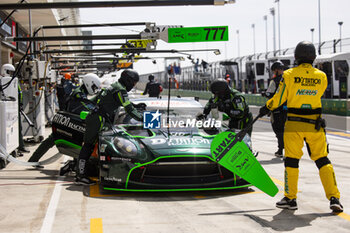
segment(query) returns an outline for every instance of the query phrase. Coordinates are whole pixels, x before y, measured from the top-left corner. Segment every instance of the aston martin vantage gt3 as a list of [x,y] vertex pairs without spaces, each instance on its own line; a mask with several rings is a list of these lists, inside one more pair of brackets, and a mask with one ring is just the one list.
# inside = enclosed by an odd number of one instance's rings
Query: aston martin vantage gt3
[[[196,114],[203,112],[203,107],[199,102],[192,99],[172,98],[169,104],[167,99],[145,98],[131,100],[135,104],[143,103],[147,105],[144,115],[144,122],[138,122],[132,119],[124,112],[119,112],[115,126],[111,129],[100,133],[98,148],[98,162],[100,182],[104,189],[111,190],[140,191],[165,191],[198,190],[233,189],[251,186],[247,182],[218,164],[211,156],[210,148],[211,142],[217,134],[228,129],[225,123],[213,118],[203,121],[196,121]],[[251,148],[250,137],[246,135],[244,142]]]

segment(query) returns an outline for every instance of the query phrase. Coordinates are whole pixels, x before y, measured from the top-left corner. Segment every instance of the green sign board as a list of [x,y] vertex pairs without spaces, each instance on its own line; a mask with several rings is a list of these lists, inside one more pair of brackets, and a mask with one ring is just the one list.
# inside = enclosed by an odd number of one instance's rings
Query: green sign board
[[197,42],[220,41],[228,41],[228,26],[211,26],[209,27],[199,27],[177,28],[168,28],[168,43],[172,43],[193,42]]
[[239,176],[272,197],[276,195],[278,191],[278,189],[274,183],[255,157],[252,152],[242,139],[239,139],[235,133],[231,132],[223,132],[214,137],[210,147],[211,149],[212,156],[219,164],[235,174]]

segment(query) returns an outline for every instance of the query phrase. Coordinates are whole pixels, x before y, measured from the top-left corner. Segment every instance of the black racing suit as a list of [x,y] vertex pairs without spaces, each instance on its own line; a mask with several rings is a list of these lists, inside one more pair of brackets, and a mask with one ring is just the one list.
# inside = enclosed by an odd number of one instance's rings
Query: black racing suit
[[85,176],[85,172],[86,162],[90,157],[93,151],[95,144],[97,141],[99,132],[105,124],[108,126],[113,123],[115,113],[116,113],[121,106],[124,107],[125,111],[133,118],[139,121],[143,121],[143,116],[136,109],[129,100],[127,92],[124,86],[118,82],[111,84],[112,87],[102,90],[97,97],[97,107],[89,113],[85,120],[86,124],[86,130],[84,136],[84,143],[79,155],[78,174],[79,178]]
[[90,101],[87,97],[88,93],[84,85],[80,86],[73,90],[69,97],[68,96],[66,107],[66,111],[70,112],[71,113],[80,114],[81,111],[89,111],[94,108],[96,104],[95,102],[97,101],[93,97]]
[[161,84],[152,80],[153,81],[148,82],[146,85],[143,95],[147,95],[145,94],[149,93],[149,97],[156,97],[158,98],[160,94],[161,90]]
[[[88,92],[87,91],[85,87],[86,86],[82,86],[73,90],[73,91],[67,99],[66,106],[66,110],[69,112],[76,114],[80,114],[81,111],[89,111],[95,107],[95,98],[92,98],[90,101],[87,97]],[[51,133],[45,140],[41,142],[41,143],[30,158],[28,162],[38,162],[43,155],[51,148],[55,145],[54,140],[53,134]]]
[[69,97],[73,90],[77,88],[70,80],[66,80],[63,78],[62,77],[61,84],[56,86],[57,95],[58,99],[59,109],[63,111],[66,111],[67,106],[67,102]]
[[[205,107],[203,113],[204,115],[208,115],[213,108],[218,108],[218,110],[225,113],[230,117],[229,124],[229,129],[242,129],[246,128],[249,123],[252,122],[253,118],[248,106],[243,95],[239,92],[234,89],[230,89],[230,94],[224,98],[220,98],[217,96],[212,97],[208,102]],[[248,133],[251,137],[252,128],[248,129]]]
[[[283,105],[272,111],[272,113],[271,118],[270,118],[273,130],[277,138],[278,142],[278,148],[281,152],[284,148],[284,141],[283,136],[285,123],[287,118],[286,103],[283,104]],[[282,78],[282,75],[278,75],[270,81],[270,84],[266,92],[266,98],[271,99],[276,92],[277,89]]]

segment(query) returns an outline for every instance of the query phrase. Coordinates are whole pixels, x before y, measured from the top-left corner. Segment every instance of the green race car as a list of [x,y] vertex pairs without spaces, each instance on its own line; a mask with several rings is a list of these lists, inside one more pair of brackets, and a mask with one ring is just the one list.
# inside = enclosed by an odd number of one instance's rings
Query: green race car
[[[196,114],[203,112],[203,106],[197,101],[191,99],[175,98],[171,99],[169,111],[167,110],[168,104],[168,99],[144,98],[131,100],[135,104],[143,103],[147,105],[145,113],[144,111],[145,122],[138,122],[130,118],[127,114],[120,112],[114,128],[100,133],[98,152],[100,182],[104,189],[124,191],[174,191],[230,189],[251,186],[247,182],[215,162],[211,155],[210,148],[211,142],[215,135],[229,128],[214,119],[209,119],[203,122],[196,121]],[[246,144],[250,147],[250,139],[247,135],[245,139]]]

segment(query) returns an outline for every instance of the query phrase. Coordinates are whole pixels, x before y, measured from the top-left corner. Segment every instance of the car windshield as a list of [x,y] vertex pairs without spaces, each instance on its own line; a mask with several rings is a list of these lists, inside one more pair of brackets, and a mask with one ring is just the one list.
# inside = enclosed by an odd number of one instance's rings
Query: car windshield
[[[196,104],[197,105],[195,105],[191,107],[185,106],[187,107],[182,107],[177,105],[176,107],[170,107],[169,114],[169,119],[173,121],[185,121],[195,119],[197,114],[203,112],[203,107],[200,106]],[[116,122],[116,124],[139,124],[141,123],[133,119],[129,116],[123,111],[119,113],[119,116]],[[156,112],[158,110],[161,115],[160,117],[162,122],[165,120],[166,121],[168,113],[167,109],[163,105],[161,108],[153,106],[148,107],[147,106],[146,111]]]
[[[213,117],[209,114],[208,120],[199,122],[203,124],[199,124],[196,120],[196,117],[198,114],[203,112],[203,107],[196,102],[195,101],[192,105],[191,101],[186,103],[180,104],[175,103],[175,108],[173,105],[169,111],[169,122],[167,117],[168,115],[166,106],[162,102],[159,107],[150,104],[147,106],[145,111],[150,112],[157,112],[161,114],[159,119],[161,126],[160,131],[166,131],[165,129],[170,128],[172,133],[177,132],[189,132],[192,134],[197,132],[202,135],[215,135],[223,131],[227,130],[227,124],[217,118],[216,119],[223,123],[219,126],[215,124],[218,122],[213,119],[209,119]],[[140,122],[135,120],[130,116],[122,110],[119,114],[119,116],[115,123],[123,127],[128,127],[128,133],[133,134],[130,130],[136,130],[131,127],[138,125],[142,128],[137,128],[137,130],[146,130],[143,128],[145,122]],[[152,128],[153,132],[155,130],[158,128]],[[191,104],[191,107],[188,105]]]
[[[195,119],[197,114],[202,112],[203,111],[202,108],[198,108],[194,107],[196,108],[177,108],[169,109],[169,118],[172,120],[180,120]],[[160,109],[159,108],[159,113],[163,114],[160,116],[164,119],[167,117],[168,113],[167,109]],[[148,111],[157,111],[158,109],[151,109]]]

